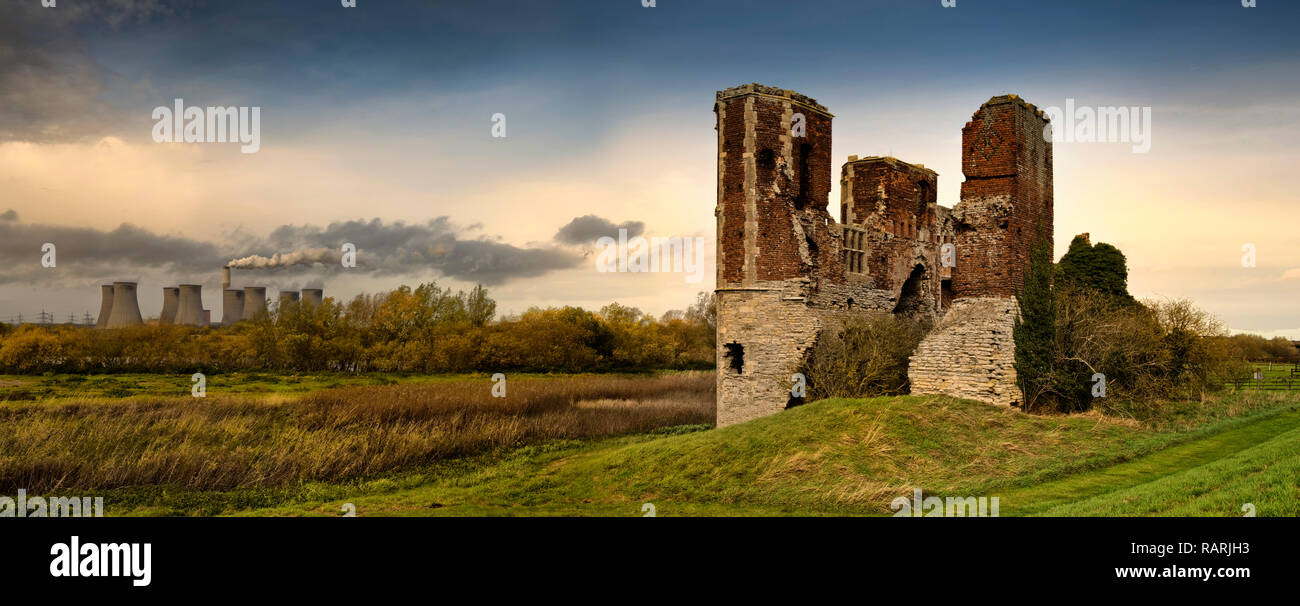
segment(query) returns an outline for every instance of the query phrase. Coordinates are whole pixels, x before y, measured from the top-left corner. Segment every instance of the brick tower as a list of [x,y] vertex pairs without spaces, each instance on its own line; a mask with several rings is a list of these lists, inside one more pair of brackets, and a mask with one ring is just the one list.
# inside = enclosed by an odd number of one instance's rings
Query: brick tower
[[843,282],[842,259],[838,244],[839,232],[826,209],[831,183],[831,123],[833,116],[814,100],[795,92],[754,83],[717,92],[715,107],[718,142],[717,234],[718,360],[718,425],[724,426],[779,411],[789,404],[792,372],[820,330],[821,320],[807,302],[826,280]]
[[1052,146],[1043,133],[1048,123],[1042,111],[1014,95],[995,97],[984,103],[962,130],[962,168],[966,178],[961,187],[961,201],[953,210],[961,225],[956,234],[957,271],[953,277],[954,297],[1011,297],[1019,290],[1035,242],[1041,235],[1051,247],[1053,224]]
[[814,236],[808,228],[829,216],[825,210],[831,185],[831,114],[816,101],[792,91],[752,84],[717,92],[716,107],[719,152],[718,205],[716,210],[719,239],[717,265],[719,287],[748,287],[776,283],[808,274],[813,267],[827,261],[817,248],[808,246]]
[[952,291],[955,300],[939,325],[923,340],[909,363],[909,377],[913,394],[944,394],[1006,405],[1019,405],[1023,398],[1016,384],[1012,330],[1018,310],[1014,295],[1020,290],[1032,249],[1039,238],[1045,238],[1050,248],[1053,227],[1052,146],[1045,132],[1048,122],[1041,111],[1014,95],[994,97],[980,107],[962,130],[962,168],[966,178],[961,187],[961,201],[952,209],[956,259],[952,274]]

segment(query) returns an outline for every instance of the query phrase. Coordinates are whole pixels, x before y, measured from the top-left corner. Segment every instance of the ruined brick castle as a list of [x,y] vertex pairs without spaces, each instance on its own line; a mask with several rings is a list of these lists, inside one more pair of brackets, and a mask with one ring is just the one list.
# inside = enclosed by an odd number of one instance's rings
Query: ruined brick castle
[[789,90],[751,84],[717,92],[715,107],[718,143],[717,238],[717,424],[722,427],[770,414],[799,402],[791,396],[792,376],[822,332],[836,329],[845,319],[866,314],[927,314],[938,321],[910,360],[909,377],[913,394],[946,394],[1004,405],[1018,404],[1011,328],[1018,308],[1014,299],[1037,238],[1052,238],[1052,145],[1043,134],[1048,122],[1043,112],[1014,95],[993,97],[979,108],[962,130],[962,184],[960,202],[950,209],[937,205],[937,172],[891,157],[850,157],[841,170],[840,222],[836,222],[826,209],[831,187],[831,113],[813,99]]

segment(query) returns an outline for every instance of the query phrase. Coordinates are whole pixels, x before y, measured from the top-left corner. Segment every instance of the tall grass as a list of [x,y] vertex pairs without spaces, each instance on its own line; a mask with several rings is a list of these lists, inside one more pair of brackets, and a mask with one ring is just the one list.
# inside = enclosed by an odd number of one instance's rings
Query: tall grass
[[488,380],[344,388],[320,391],[295,399],[280,398],[252,399],[239,397],[88,399],[58,403],[5,405],[0,414],[0,494],[11,494],[20,488],[35,492],[150,485],[207,490],[287,485],[294,482],[335,480],[407,468],[446,458],[551,439],[593,437],[641,432],[667,426],[710,423],[714,420],[713,373],[697,372],[649,377],[614,376],[508,380],[506,398],[493,398]]

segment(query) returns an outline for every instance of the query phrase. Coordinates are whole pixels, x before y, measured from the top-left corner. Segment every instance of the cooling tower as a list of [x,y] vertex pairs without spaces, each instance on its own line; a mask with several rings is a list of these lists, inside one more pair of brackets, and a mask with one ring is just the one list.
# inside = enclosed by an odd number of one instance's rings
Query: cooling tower
[[244,294],[243,311],[242,320],[250,320],[256,318],[258,314],[265,312],[266,308],[266,287],[258,287],[250,286],[244,288]]
[[224,266],[222,269],[222,287],[223,291],[230,288],[231,282],[231,268],[228,266]]
[[206,326],[204,312],[202,305],[201,285],[192,285],[181,284],[179,288],[179,301],[176,319],[176,325]]
[[243,318],[244,308],[245,292],[237,289],[225,289],[223,292],[223,315],[222,326],[229,326],[234,324]]
[[168,325],[175,324],[176,320],[179,302],[179,288],[175,287],[163,287],[163,306],[160,315],[159,321],[160,325]]
[[317,306],[323,303],[323,289],[301,289],[301,299],[304,304],[312,306]]
[[281,310],[285,309],[288,304],[295,304],[300,300],[300,295],[298,291],[280,291],[279,296],[279,304]]
[[113,295],[112,308],[106,328],[115,328],[142,325],[143,321],[138,305],[137,290],[137,284],[133,282],[114,282],[112,287]]
[[113,285],[109,284],[107,285],[102,285],[102,298],[101,307],[96,325],[96,328],[106,328],[110,319],[113,305],[114,291]]

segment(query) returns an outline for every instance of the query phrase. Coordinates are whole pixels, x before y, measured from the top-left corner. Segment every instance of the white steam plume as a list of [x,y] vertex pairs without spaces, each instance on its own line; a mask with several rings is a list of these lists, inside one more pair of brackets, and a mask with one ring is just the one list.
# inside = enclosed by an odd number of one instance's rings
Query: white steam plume
[[341,258],[341,253],[328,248],[321,247],[307,249],[286,253],[276,253],[269,257],[258,255],[254,255],[232,260],[227,265],[233,269],[265,269],[285,267],[300,265],[311,265],[317,263],[327,264],[338,262]]

